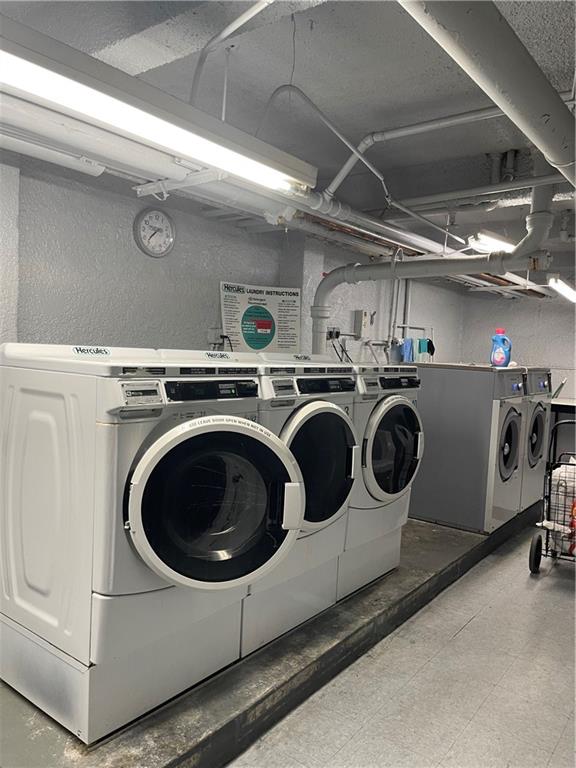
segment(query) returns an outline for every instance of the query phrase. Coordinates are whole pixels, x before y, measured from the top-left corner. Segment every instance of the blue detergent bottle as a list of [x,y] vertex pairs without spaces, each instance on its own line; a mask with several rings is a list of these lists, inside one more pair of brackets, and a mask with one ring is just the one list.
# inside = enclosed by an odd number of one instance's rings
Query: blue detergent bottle
[[509,365],[512,346],[511,341],[505,334],[505,328],[497,328],[495,334],[492,338],[491,365],[497,367],[504,367]]

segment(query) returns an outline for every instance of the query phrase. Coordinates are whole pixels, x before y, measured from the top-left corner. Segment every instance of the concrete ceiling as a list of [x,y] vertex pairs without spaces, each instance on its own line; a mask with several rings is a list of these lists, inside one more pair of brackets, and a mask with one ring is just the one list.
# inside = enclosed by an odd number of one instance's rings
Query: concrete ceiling
[[[365,133],[491,105],[487,97],[395,2],[323,2],[319,0],[288,2],[277,0],[231,39],[230,74],[227,120],[249,133],[257,132],[269,95],[280,85],[290,81],[299,86],[356,143]],[[207,40],[252,3],[244,2],[0,2],[0,12],[147,81],[181,99],[187,100],[198,53]],[[529,147],[526,139],[506,118],[502,118],[405,139],[372,148],[370,158],[385,173],[393,195],[402,199],[490,182],[489,153]],[[496,3],[557,90],[570,90],[574,74],[574,16],[572,3],[553,0],[508,0]],[[319,168],[322,187],[348,157],[348,151],[296,97],[281,97],[259,135],[265,140],[313,163]],[[198,106],[211,114],[220,114],[225,55],[223,47],[209,56],[201,82]],[[363,167],[359,166],[338,193],[344,200],[364,209],[377,209],[383,200],[380,187]],[[505,229],[519,228],[526,209],[511,208],[492,216],[494,224]],[[462,230],[491,224],[490,214],[481,209],[462,218]]]

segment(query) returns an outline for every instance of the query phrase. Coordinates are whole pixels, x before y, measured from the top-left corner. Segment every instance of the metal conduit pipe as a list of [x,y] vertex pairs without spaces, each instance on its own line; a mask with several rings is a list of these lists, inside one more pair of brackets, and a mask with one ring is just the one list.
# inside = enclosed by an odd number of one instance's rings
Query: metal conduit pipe
[[411,307],[412,287],[412,281],[407,278],[404,282],[404,296],[403,319],[403,325],[408,328],[410,324]]
[[200,78],[207,58],[211,51],[227,39],[235,32],[271,4],[275,0],[259,0],[208,41],[202,49],[194,72],[191,89],[189,104],[193,105],[197,98],[200,82]]
[[466,189],[448,191],[429,195],[406,199],[402,201],[406,206],[416,207],[425,206],[455,200],[461,200],[493,194],[494,200],[503,193],[537,187],[546,187],[550,185],[566,183],[566,179],[560,173],[554,173],[531,178],[517,179],[512,181]]
[[[369,133],[360,142],[353,153],[323,192],[329,196],[333,195],[339,187],[352,171],[358,161],[358,153],[363,154],[375,144],[452,127],[504,116],[504,112],[499,107],[491,107],[429,120],[423,122],[391,129]],[[574,104],[574,97],[572,92],[562,92],[559,97],[569,104]]]
[[445,0],[397,0],[401,5],[517,126],[544,155],[549,164],[555,167],[575,186],[575,122],[574,117],[558,93],[549,82],[537,64],[493,2],[476,1],[466,2],[452,2]]
[[368,265],[350,264],[336,269],[327,274],[318,286],[311,309],[313,324],[312,333],[313,353],[324,353],[326,349],[326,333],[330,316],[329,298],[335,287],[343,283],[356,283],[366,281],[396,278],[407,278],[455,275],[473,275],[482,272],[489,272],[496,275],[506,274],[510,269],[519,268],[527,264],[529,259],[537,254],[543,243],[548,237],[554,218],[549,209],[553,198],[554,186],[534,188],[532,195],[531,211],[526,220],[527,235],[520,241],[511,253],[497,252],[482,256],[402,261],[396,264],[382,263]]
[[294,218],[287,224],[288,228],[305,232],[321,239],[329,241],[344,248],[360,252],[370,256],[391,256],[393,248],[387,244],[379,245],[375,242],[366,241],[348,234],[327,229],[321,225],[298,218]]
[[[460,243],[465,244],[463,239],[451,232],[446,233],[445,229],[421,215],[410,210],[400,203],[394,200],[390,194],[383,175],[372,163],[365,158],[333,123],[300,88],[291,84],[286,84],[277,88],[272,94],[269,99],[262,119],[255,135],[257,136],[268,117],[272,105],[279,95],[286,93],[292,93],[296,95],[317,114],[320,119],[366,166],[375,176],[382,185],[387,204],[396,208],[436,230]],[[320,193],[325,199],[325,204],[329,209],[334,197],[325,193]]]
[[329,200],[320,193],[312,192],[305,196],[294,198],[292,204],[298,209],[319,214],[328,221],[346,222],[361,232],[374,235],[380,235],[396,245],[432,253],[447,254],[453,253],[453,249],[445,249],[443,245],[424,236],[419,235],[388,224],[386,222],[350,208],[347,204],[342,203],[335,198]]

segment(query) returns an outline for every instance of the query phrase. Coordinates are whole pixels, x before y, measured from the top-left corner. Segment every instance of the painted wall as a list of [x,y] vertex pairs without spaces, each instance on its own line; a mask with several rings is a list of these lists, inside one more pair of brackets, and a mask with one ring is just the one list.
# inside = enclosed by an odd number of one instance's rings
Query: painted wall
[[265,244],[261,236],[244,234],[228,225],[213,222],[167,205],[175,221],[178,242],[168,257],[158,260],[144,255],[133,242],[132,225],[135,214],[151,203],[137,200],[129,194],[121,195],[55,176],[44,170],[31,174],[22,174],[20,188],[20,286],[18,308],[18,337],[23,342],[70,343],[157,347],[206,348],[215,333],[209,329],[219,326],[219,281],[223,279],[274,285],[278,280],[279,249]]
[[17,341],[18,264],[19,214],[19,169],[12,166],[0,164],[0,342]]
[[[279,240],[243,233],[232,226],[211,221],[186,210],[187,203],[174,201],[168,204],[178,230],[178,243],[167,259],[154,260],[141,253],[133,241],[132,224],[135,214],[149,203],[136,200],[129,192],[123,194],[56,174],[50,165],[38,164],[22,167],[0,166],[1,204],[0,275],[0,339],[40,342],[205,348],[213,339],[219,324],[218,282],[222,279],[303,287],[302,352],[311,350],[311,323],[309,307],[323,272],[359,259],[356,254],[292,233]],[[485,362],[490,348],[490,338],[497,324],[506,327],[514,342],[514,358],[521,364],[552,366],[556,383],[566,375],[570,380],[564,394],[575,396],[574,353],[574,316],[571,306],[562,301],[504,300],[467,294],[435,284],[413,280],[411,321],[414,325],[433,326],[437,361]],[[334,292],[331,324],[351,333],[354,308],[376,312],[372,338],[386,338],[392,285],[388,281],[339,286]],[[361,350],[357,342],[347,341],[350,354],[357,360]],[[365,348],[362,359],[371,359]],[[398,318],[401,323],[402,293]]]
[[522,365],[537,366],[550,366],[553,371],[553,382],[556,387],[565,376],[568,380],[562,394],[567,397],[576,397],[575,356],[574,342],[575,336],[575,321],[574,306],[562,299],[542,300],[532,299],[512,300],[467,296],[465,300],[465,317],[463,341],[463,356],[468,362],[484,363],[488,361],[491,348],[491,338],[496,327],[504,327],[513,344],[512,359]]

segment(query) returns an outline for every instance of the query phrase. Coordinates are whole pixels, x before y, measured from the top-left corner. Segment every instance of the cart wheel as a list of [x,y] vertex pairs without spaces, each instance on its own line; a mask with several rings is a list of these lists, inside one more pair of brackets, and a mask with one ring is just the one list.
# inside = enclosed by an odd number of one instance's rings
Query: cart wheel
[[539,572],[542,555],[542,535],[538,533],[533,536],[531,543],[529,557],[529,569],[532,574],[536,574]]

